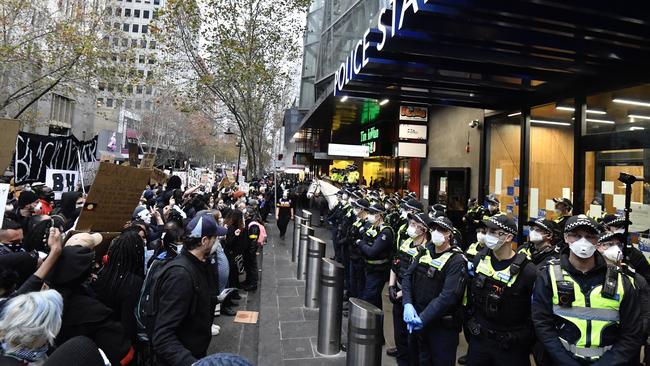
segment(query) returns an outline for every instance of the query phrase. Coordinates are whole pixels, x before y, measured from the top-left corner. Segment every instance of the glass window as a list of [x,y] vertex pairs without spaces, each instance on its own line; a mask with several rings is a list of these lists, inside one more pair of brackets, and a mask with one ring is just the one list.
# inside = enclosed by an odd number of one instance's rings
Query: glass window
[[122,46],[124,47],[128,47],[129,43],[129,39],[127,38],[123,38],[122,41]]
[[144,49],[148,48],[147,47],[147,40],[142,39],[140,42],[140,47]]
[[118,7],[116,7],[115,12],[115,16],[121,16],[122,14],[122,8]]
[[506,212],[516,221],[518,213],[518,183],[520,176],[520,113],[513,113],[503,117],[496,117],[489,122],[489,142],[490,146],[488,166],[489,186],[489,191],[487,194],[495,194],[501,203],[500,212]]
[[150,11],[148,10],[144,10],[143,13],[143,18],[148,19],[149,19]]
[[153,40],[149,42],[150,44],[150,49],[156,49],[156,41],[153,41]]
[[616,91],[604,93],[587,97],[586,124],[587,122],[586,134],[595,134],[650,129],[650,84],[645,84],[634,87]]
[[138,94],[142,94],[143,92],[143,86],[141,85],[137,85],[136,88],[136,93]]
[[152,93],[152,89],[153,91],[152,85],[151,87],[150,85],[146,87],[146,93],[147,95],[151,95]]
[[134,12],[134,17],[136,18],[140,18],[140,11],[139,9],[135,9]]
[[128,32],[129,30],[129,26],[131,26],[127,23],[124,23],[123,26],[123,31]]
[[143,55],[139,55],[139,63],[144,64],[145,62],[145,56]]
[[139,101],[135,101],[135,108],[136,110],[140,110],[142,107],[142,102],[138,100]]
[[139,30],[139,25],[137,24],[133,24],[132,27],[132,32],[137,33]]
[[125,9],[124,10],[124,16],[126,17],[130,17],[131,15],[131,9],[127,8]]
[[[545,217],[549,219],[555,219],[554,212],[547,209],[547,203],[554,198],[565,197],[573,201],[574,144],[573,135],[573,99],[531,108],[531,117],[529,175],[529,218]],[[572,106],[568,109],[560,109],[561,106]]]
[[110,98],[107,98],[106,101],[106,106],[110,108],[114,107],[113,106],[114,100]]
[[142,33],[146,34],[147,32],[148,34],[148,25],[142,25]]
[[150,101],[145,101],[145,110],[150,110],[152,109],[152,105]]
[[132,107],[132,101],[127,99],[126,101],[125,99],[125,108],[127,109],[131,109]]

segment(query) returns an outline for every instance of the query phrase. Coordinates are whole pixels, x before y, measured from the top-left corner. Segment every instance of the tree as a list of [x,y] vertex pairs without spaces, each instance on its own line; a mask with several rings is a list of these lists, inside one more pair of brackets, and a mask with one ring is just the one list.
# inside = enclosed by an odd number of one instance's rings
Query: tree
[[0,116],[19,118],[38,100],[56,87],[66,87],[71,91],[75,91],[77,87],[82,87],[84,92],[100,77],[117,79],[123,74],[111,59],[110,47],[106,47],[112,33],[117,31],[107,21],[107,14],[101,0],[0,0]]
[[310,4],[309,0],[284,0],[276,1],[254,0],[169,0],[159,18],[160,28],[165,30],[165,36],[161,40],[165,50],[174,55],[181,49],[184,57],[182,61],[174,59],[174,65],[185,68],[178,80],[183,83],[193,80],[188,93],[204,96],[204,105],[216,105],[218,100],[222,104],[238,128],[246,153],[248,174],[260,174],[263,166],[262,151],[267,150],[271,141],[269,131],[273,127],[278,110],[288,107],[286,94],[291,94],[291,77],[300,54],[299,42],[302,26],[298,16]]

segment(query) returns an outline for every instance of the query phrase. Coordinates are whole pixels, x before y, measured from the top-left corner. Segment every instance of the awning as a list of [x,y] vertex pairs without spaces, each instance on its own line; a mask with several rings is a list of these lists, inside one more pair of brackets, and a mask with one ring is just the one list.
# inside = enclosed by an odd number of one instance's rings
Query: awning
[[[650,70],[647,66],[650,55],[650,13],[647,2],[539,1],[493,1],[411,0],[392,0],[396,18],[391,9],[382,9],[379,24],[373,24],[349,51],[350,57],[343,63],[334,77],[342,87],[337,89],[334,80],[302,121],[303,127],[319,123],[324,117],[335,115],[336,102],[343,96],[429,105],[450,105],[499,110],[518,108],[525,105],[535,105],[585,94],[617,89],[650,81]],[[382,49],[377,49],[385,35],[386,40]],[[396,24],[395,35],[391,34],[393,20]]]

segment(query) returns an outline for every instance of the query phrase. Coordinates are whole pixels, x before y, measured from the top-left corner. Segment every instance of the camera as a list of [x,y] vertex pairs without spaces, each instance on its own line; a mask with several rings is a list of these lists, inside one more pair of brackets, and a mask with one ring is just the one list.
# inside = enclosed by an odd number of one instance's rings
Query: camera
[[632,184],[639,180],[641,181],[644,179],[642,178],[638,178],[632,175],[622,172],[621,172],[618,179],[621,182],[627,184]]
[[480,125],[480,121],[478,120],[473,120],[468,124],[470,128],[475,128],[479,126]]

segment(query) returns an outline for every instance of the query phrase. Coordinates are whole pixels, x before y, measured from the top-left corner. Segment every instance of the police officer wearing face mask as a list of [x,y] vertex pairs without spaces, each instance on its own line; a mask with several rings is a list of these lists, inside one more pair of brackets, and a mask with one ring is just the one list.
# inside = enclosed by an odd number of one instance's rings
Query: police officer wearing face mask
[[559,229],[558,225],[552,221],[544,219],[536,219],[538,220],[527,222],[530,227],[529,232],[529,242],[526,243],[518,248],[518,252],[525,253],[528,257],[539,269],[548,264],[548,262],[559,257],[559,249],[555,244],[556,238],[558,237]]
[[[627,240],[626,247],[624,251],[626,257],[621,260],[634,269],[634,271],[642,276],[650,283],[650,264],[646,258],[640,250],[630,244],[629,240]],[[614,233],[623,235],[625,231],[625,227],[633,223],[625,219],[625,217],[609,214],[603,218],[601,225],[605,232]]]
[[[425,253],[425,245],[428,240],[428,226],[431,220],[425,213],[409,214],[409,225],[406,231],[407,238],[403,240],[393,260],[390,274],[389,285],[389,298],[393,305],[393,317],[394,337],[396,344],[397,352],[396,357],[398,366],[407,366],[417,363],[418,358],[412,356],[417,354],[416,350],[409,352],[409,335],[406,324],[403,319],[402,292],[403,279],[408,269],[417,258]],[[417,346],[414,342],[411,346]]]
[[357,219],[355,212],[356,202],[358,199],[362,198],[360,192],[348,190],[350,197],[349,202],[350,204],[347,210],[339,220],[339,226],[337,230],[337,241],[340,246],[341,262],[344,266],[345,272],[344,290],[345,290],[344,300],[348,300],[349,285],[349,281],[347,281],[349,274],[350,255],[351,247],[354,242],[350,236],[354,223]]
[[335,253],[334,259],[340,262],[342,261],[342,253],[341,246],[337,239],[339,235],[338,230],[342,220],[348,210],[351,210],[351,207],[349,203],[349,195],[346,190],[342,189],[337,194],[339,201],[337,205],[331,213],[328,218],[328,222],[332,227],[332,235],[333,245]]
[[530,316],[530,299],[537,273],[535,265],[529,261],[526,255],[522,253],[517,254],[512,248],[514,238],[517,233],[517,226],[506,214],[500,214],[487,218],[484,223],[488,229],[484,240],[486,248],[477,254],[468,267],[471,280],[468,290],[468,312],[466,325],[470,332],[470,336],[467,365],[522,365],[530,365],[529,355],[533,339],[532,322]]
[[394,235],[391,227],[385,224],[383,218],[385,211],[383,205],[378,203],[368,207],[368,214],[367,218],[370,225],[366,230],[363,239],[356,242],[359,250],[365,259],[366,273],[366,281],[364,290],[361,299],[366,301],[376,306],[381,309],[382,305],[381,292],[385,283],[388,281],[389,277],[391,255],[393,251],[394,241]]
[[467,203],[468,207],[467,211],[463,218],[463,222],[465,225],[465,246],[468,247],[472,244],[477,242],[476,235],[477,228],[481,223],[483,218],[486,214],[486,209],[482,206],[478,204],[478,200],[475,198],[470,198]]
[[470,244],[466,251],[465,250],[465,255],[469,262],[472,262],[474,258],[479,252],[485,248],[484,240],[487,229],[484,224],[482,220],[477,224],[475,231],[476,242]]
[[641,344],[642,326],[639,305],[640,300],[632,278],[622,273],[614,266],[608,266],[606,261],[596,248],[598,239],[599,225],[592,219],[583,214],[567,219],[564,231],[564,239],[568,246],[561,253],[560,259],[541,272],[536,282],[532,308],[532,314],[538,338],[543,344],[554,365],[628,365],[632,357],[638,353]]
[[501,213],[500,210],[500,202],[498,198],[493,194],[491,194],[486,197],[486,201],[488,205],[486,210],[484,212],[483,220],[487,219],[489,217],[497,215]]
[[387,214],[386,213],[385,219],[386,223],[393,228],[394,232],[398,232],[400,225],[400,212],[397,210],[398,202],[395,198],[391,197],[384,198],[384,206],[386,210]]
[[555,205],[555,222],[559,225],[561,232],[563,232],[567,219],[571,217],[573,208],[572,202],[566,198],[553,198]]
[[363,238],[366,230],[370,225],[367,220],[368,211],[370,204],[367,200],[362,198],[356,201],[353,206],[354,214],[356,218],[349,231],[347,242],[350,247],[350,251],[348,271],[348,297],[360,297],[365,287],[365,261],[361,253],[355,243]]
[[420,365],[454,366],[462,320],[462,301],[465,290],[466,273],[467,263],[461,249],[452,245],[453,225],[447,217],[438,217],[429,223],[431,230],[431,240],[426,245],[426,253],[410,266],[405,275],[403,283],[404,305],[404,319],[410,332],[415,332],[415,337],[410,338],[418,344]]
[[397,232],[396,237],[396,243],[395,247],[398,248],[401,246],[402,242],[408,238],[406,231],[409,226],[409,222],[408,218],[410,214],[414,214],[418,213],[423,212],[423,206],[420,202],[413,198],[409,197],[406,201],[401,204],[400,209],[400,216],[402,219],[402,223]]

